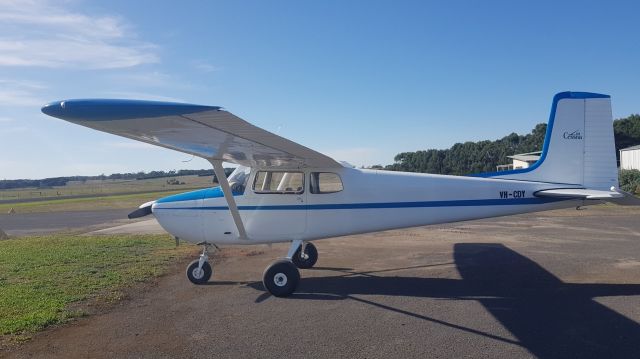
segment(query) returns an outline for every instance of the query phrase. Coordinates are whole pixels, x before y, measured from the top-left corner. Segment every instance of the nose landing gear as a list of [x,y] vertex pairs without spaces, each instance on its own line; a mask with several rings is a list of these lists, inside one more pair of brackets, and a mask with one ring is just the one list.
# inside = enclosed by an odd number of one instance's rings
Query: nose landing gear
[[[208,261],[208,248],[211,244],[204,242],[199,244],[203,245],[203,251],[198,260],[191,262],[187,268],[186,273],[189,280],[194,284],[200,285],[208,282],[211,277],[213,273],[212,267]],[[217,249],[218,246],[212,245]]]

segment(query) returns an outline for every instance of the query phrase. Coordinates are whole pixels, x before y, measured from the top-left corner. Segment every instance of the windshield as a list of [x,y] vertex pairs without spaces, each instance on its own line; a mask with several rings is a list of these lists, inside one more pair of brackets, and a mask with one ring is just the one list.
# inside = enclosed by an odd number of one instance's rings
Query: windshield
[[243,194],[251,171],[250,167],[243,166],[239,166],[234,170],[228,178],[229,183],[233,193],[236,194]]

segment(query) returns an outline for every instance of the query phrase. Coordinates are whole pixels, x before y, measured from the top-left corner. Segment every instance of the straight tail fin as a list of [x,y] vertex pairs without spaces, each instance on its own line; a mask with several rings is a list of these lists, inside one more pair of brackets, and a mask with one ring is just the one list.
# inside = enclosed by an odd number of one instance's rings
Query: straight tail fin
[[540,159],[528,168],[501,172],[482,174],[477,176],[496,178],[546,182],[581,186],[589,189],[610,191],[612,187],[618,190],[618,173],[616,159],[610,96],[601,94],[582,92],[562,92],[554,96],[542,153]]

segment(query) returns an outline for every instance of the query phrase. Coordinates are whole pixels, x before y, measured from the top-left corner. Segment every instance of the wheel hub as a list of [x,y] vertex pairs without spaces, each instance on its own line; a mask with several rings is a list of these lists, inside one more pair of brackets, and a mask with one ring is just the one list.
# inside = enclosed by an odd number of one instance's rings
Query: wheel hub
[[287,276],[283,273],[277,273],[274,277],[274,282],[277,286],[282,287],[286,285],[287,281]]
[[204,270],[201,268],[195,267],[192,272],[192,276],[196,279],[200,279],[203,278],[204,274]]

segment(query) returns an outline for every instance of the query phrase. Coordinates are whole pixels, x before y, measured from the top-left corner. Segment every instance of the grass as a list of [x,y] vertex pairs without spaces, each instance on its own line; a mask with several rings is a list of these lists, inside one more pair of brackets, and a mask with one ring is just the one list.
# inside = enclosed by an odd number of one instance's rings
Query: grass
[[137,283],[147,281],[164,273],[171,262],[189,255],[194,255],[195,247],[187,245],[176,248],[174,242],[167,235],[89,236],[50,235],[0,241],[0,335],[25,336],[52,325],[66,322],[72,318],[87,315],[77,304],[90,299],[108,303],[122,298],[123,290]]
[[15,200],[15,203],[0,203],[0,214],[5,214],[12,210],[16,213],[29,213],[59,211],[76,211],[110,209],[134,209],[143,203],[170,195],[213,186],[210,177],[188,176],[174,177],[184,185],[168,185],[166,182],[168,178],[163,178],[140,180],[113,180],[77,182],[69,182],[66,186],[56,187],[48,189],[24,189],[4,190],[0,191],[0,200]]
[[[175,177],[168,177],[138,180],[102,180],[74,181],[68,182],[66,186],[58,186],[50,188],[25,188],[4,190],[0,190],[0,200],[13,200],[18,201],[32,199],[54,199],[58,197],[83,196],[90,196],[148,192],[173,191],[187,191],[191,189],[209,187],[212,185],[211,176],[177,176]],[[166,182],[170,179],[175,179],[185,184],[177,185],[171,185]]]
[[5,204],[0,204],[0,213],[6,213],[12,209],[17,213],[29,213],[59,211],[77,211],[90,210],[127,208],[134,209],[146,202],[170,195],[187,191],[188,190],[182,189],[183,190],[155,192],[132,194],[114,195],[102,197],[88,197],[61,199],[55,199],[33,202],[25,202]]

